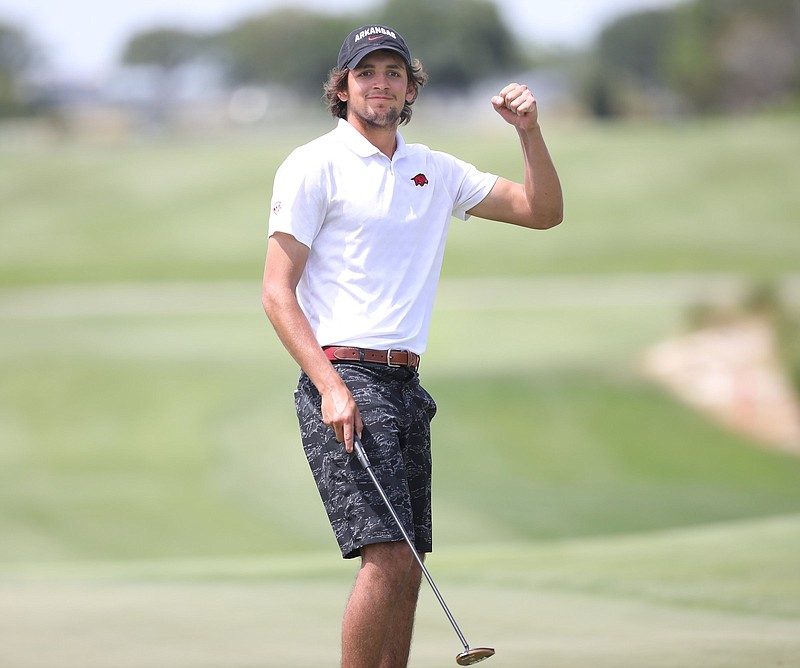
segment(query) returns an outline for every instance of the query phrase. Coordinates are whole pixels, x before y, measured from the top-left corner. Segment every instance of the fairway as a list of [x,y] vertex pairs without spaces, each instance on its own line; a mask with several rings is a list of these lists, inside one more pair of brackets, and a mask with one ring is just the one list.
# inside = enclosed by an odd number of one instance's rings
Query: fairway
[[[474,220],[453,225],[421,379],[439,404],[434,429],[434,552],[427,564],[469,641],[498,648],[488,666],[568,668],[760,668],[800,664],[800,458],[756,444],[705,420],[643,377],[640,360],[647,347],[684,330],[687,311],[701,301],[731,303],[765,280],[796,310],[800,293],[800,194],[800,124],[778,117],[664,126],[556,125],[548,139],[566,187],[567,222],[547,233],[531,233]],[[300,447],[291,398],[298,373],[260,311],[260,283],[272,173],[289,148],[319,129],[296,127],[278,135],[109,145],[0,146],[0,292],[0,665],[9,668],[299,668],[337,665],[340,618],[356,564],[340,560]],[[423,114],[403,133],[514,178],[518,169],[515,137],[477,126],[467,147],[448,129],[427,125]],[[451,666],[461,644],[424,583],[411,667]]]
[[[494,645],[498,652],[491,665],[522,668],[534,665],[569,668],[588,664],[600,668],[736,668],[795,665],[800,654],[800,582],[796,576],[800,536],[800,516],[763,521],[624,537],[538,544],[487,544],[431,556],[429,563],[470,643]],[[316,667],[337,665],[338,622],[353,571],[352,565],[332,564],[328,554],[313,554],[296,558],[145,563],[91,564],[65,570],[56,567],[20,568],[0,581],[0,659],[4,665],[31,668],[131,668],[140,666],[256,668],[262,666]],[[411,665],[422,668],[451,665],[460,645],[427,587],[422,592]]]

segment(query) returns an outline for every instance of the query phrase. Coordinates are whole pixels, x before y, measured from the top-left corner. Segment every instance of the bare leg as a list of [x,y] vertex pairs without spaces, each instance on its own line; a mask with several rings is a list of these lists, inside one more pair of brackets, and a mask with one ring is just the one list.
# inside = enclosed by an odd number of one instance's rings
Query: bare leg
[[380,668],[405,668],[408,663],[421,577],[421,570],[409,552],[411,560],[404,587],[400,593],[395,609],[395,613],[385,640]]
[[419,568],[404,542],[369,545],[362,550],[362,564],[345,612],[342,630],[342,668],[404,668],[407,664],[420,578]]

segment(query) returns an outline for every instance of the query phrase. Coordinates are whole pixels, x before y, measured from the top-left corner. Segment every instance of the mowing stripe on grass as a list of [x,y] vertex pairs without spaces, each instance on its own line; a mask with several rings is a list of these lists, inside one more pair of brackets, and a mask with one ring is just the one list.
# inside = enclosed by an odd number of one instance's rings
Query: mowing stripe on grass
[[[733,274],[697,274],[566,275],[517,277],[505,276],[474,278],[443,278],[441,284],[438,308],[448,310],[480,309],[484,310],[525,309],[544,307],[582,307],[684,305],[702,299],[731,302],[742,296],[752,284],[747,278]],[[211,314],[244,313],[260,310],[260,286],[255,277],[253,282],[233,281],[112,283],[19,287],[0,289],[0,317],[12,318],[84,317],[91,316]],[[800,273],[783,276],[777,286],[783,297],[791,303],[800,304]]]

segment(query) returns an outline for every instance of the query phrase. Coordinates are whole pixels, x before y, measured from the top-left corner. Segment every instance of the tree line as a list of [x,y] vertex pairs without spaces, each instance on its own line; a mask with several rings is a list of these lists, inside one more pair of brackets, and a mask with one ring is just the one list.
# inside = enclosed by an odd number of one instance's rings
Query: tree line
[[[592,45],[579,52],[544,52],[533,44],[524,43],[507,27],[492,0],[386,0],[371,13],[371,20],[393,26],[412,40],[430,76],[432,89],[465,91],[488,77],[542,67],[559,71],[571,82],[575,96],[590,113],[601,118],[633,114],[718,113],[797,103],[800,94],[800,0],[691,0],[669,8],[628,13],[603,27]],[[364,21],[363,15],[327,14],[287,7],[247,17],[215,32],[201,32],[168,25],[132,34],[119,57],[121,66],[148,65],[168,74],[197,62],[215,63],[229,85],[287,85],[298,91],[317,95],[346,33]],[[35,101],[24,96],[25,77],[37,60],[37,49],[21,30],[0,21],[0,117],[35,111]]]
[[[152,30],[132,36],[122,54],[122,63],[156,65],[170,69],[198,58],[205,58],[223,65],[227,80],[233,84],[281,84],[316,94],[329,71],[345,35],[365,21],[362,15],[328,15],[297,8],[283,8],[247,18],[219,32],[206,34],[176,29]],[[411,40],[424,55],[425,69],[440,88],[464,88],[496,72],[520,67],[523,63],[520,46],[503,21],[495,5],[489,0],[387,0],[372,13],[371,21],[392,26]]]
[[622,114],[647,104],[646,97],[696,113],[718,113],[792,104],[796,106],[800,89],[800,0],[695,0],[670,9],[635,12],[616,20],[601,31],[593,47],[592,65],[586,78],[586,99],[592,111],[599,116]]

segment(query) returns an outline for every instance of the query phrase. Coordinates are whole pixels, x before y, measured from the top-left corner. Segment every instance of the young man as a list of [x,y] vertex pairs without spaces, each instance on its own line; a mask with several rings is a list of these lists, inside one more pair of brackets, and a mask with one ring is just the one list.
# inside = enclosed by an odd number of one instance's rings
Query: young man
[[302,369],[295,398],[304,449],[344,558],[361,558],[361,566],[345,612],[342,633],[342,668],[401,668],[407,665],[421,571],[367,475],[353,454],[353,434],[358,433],[375,470],[421,556],[431,551],[430,466],[430,421],[437,410],[434,401],[419,384],[418,364],[425,347],[449,221],[473,216],[536,229],[551,228],[562,221],[562,196],[559,180],[540,131],[536,100],[526,86],[511,83],[490,100],[500,117],[517,129],[524,161],[524,183],[516,183],[483,172],[449,155],[404,142],[397,128],[411,117],[411,106],[426,78],[419,61],[412,58],[403,37],[387,26],[367,25],[352,32],[344,42],[325,88],[330,110],[339,120],[335,130],[293,151],[277,172],[274,184],[263,292],[263,306],[281,341]]

